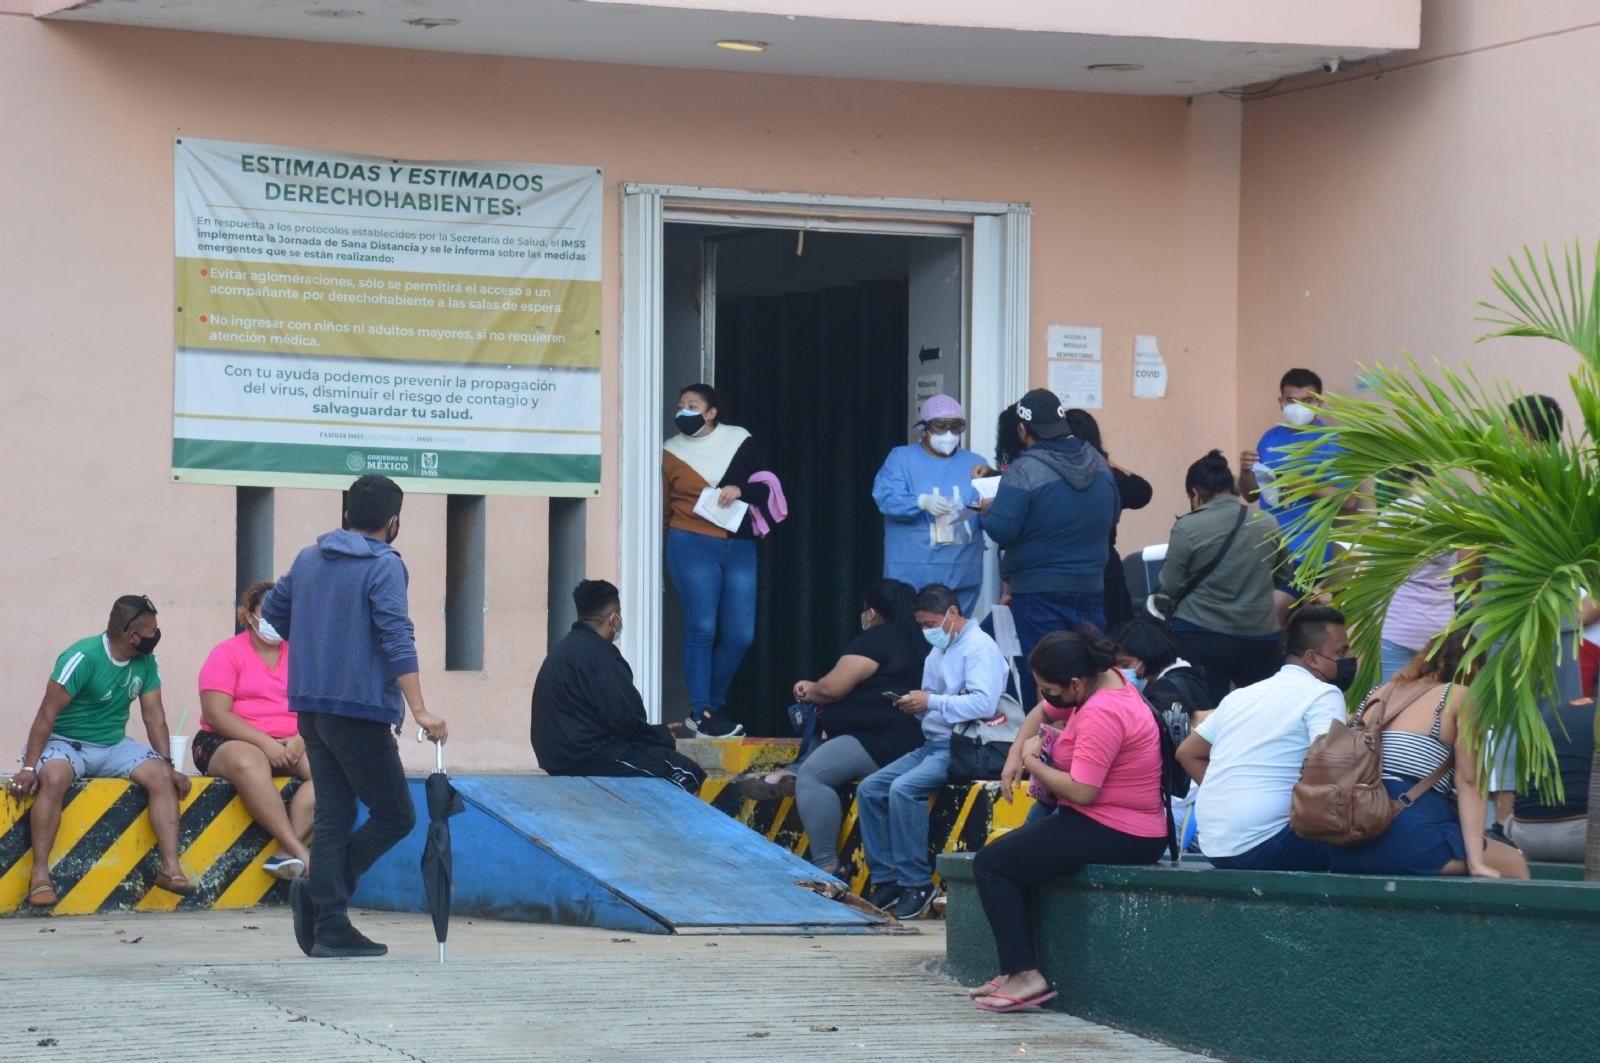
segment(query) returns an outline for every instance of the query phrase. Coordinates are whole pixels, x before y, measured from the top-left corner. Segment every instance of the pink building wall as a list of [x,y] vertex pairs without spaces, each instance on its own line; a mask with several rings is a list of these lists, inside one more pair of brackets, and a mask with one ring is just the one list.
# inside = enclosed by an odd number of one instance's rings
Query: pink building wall
[[1284,84],[1274,95],[1244,104],[1241,187],[1238,436],[1249,442],[1276,420],[1276,379],[1291,365],[1315,367],[1334,391],[1353,392],[1358,363],[1403,364],[1402,348],[1424,365],[1469,363],[1482,376],[1503,376],[1522,389],[1555,395],[1574,414],[1567,378],[1577,358],[1551,341],[1500,339],[1474,344],[1491,327],[1475,320],[1478,300],[1498,301],[1488,275],[1510,253],[1548,240],[1559,260],[1562,241],[1583,241],[1588,259],[1600,234],[1600,110],[1600,68],[1592,61],[1600,30],[1593,2],[1514,3],[1435,1],[1423,5],[1422,48],[1368,64],[1331,79],[1315,73]]
[[[394,156],[580,163],[605,167],[605,433],[618,438],[619,182],[633,181],[863,195],[1032,203],[1032,377],[1042,386],[1047,324],[1094,324],[1104,328],[1108,401],[1100,416],[1113,457],[1157,485],[1153,505],[1124,519],[1123,544],[1162,541],[1182,502],[1182,469],[1208,447],[1235,451],[1240,159],[1240,107],[1228,101],[1047,93],[615,67],[53,23],[0,14],[0,400],[7,505],[0,507],[0,581],[13,618],[0,645],[0,679],[12,694],[0,708],[0,742],[20,743],[54,656],[72,640],[97,630],[117,593],[150,593],[162,610],[165,697],[173,723],[190,706],[188,733],[196,729],[195,675],[209,647],[232,632],[233,489],[169,483],[172,387],[172,136],[189,135]],[[545,502],[493,497],[488,506],[488,605],[484,672],[445,674],[443,667],[444,498],[412,496],[398,545],[408,560],[428,705],[452,721],[452,767],[528,768],[527,701],[545,643]],[[277,568],[337,520],[337,494],[281,490],[277,499]],[[590,504],[589,573],[614,578],[617,570],[617,451],[604,455],[605,496]],[[1130,398],[1134,334],[1156,333],[1172,374],[1167,400]],[[423,754],[407,740],[401,747],[420,766]]]

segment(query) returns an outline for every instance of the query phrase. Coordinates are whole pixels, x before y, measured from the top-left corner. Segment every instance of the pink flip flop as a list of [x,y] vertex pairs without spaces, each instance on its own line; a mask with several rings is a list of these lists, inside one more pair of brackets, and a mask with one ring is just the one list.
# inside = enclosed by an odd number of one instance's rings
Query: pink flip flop
[[977,1005],[981,1010],[992,1012],[1011,1012],[1036,1007],[1058,996],[1057,991],[1051,990],[1038,996],[1023,1000],[998,992],[990,994],[989,997],[1010,1001],[1010,1004],[1002,1006],[993,1006],[980,1001]]

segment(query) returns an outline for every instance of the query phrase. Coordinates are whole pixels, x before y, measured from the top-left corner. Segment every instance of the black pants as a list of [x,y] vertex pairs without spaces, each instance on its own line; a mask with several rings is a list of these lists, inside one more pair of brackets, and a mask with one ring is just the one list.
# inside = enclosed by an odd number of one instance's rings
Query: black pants
[[1179,655],[1191,664],[1201,666],[1210,673],[1213,697],[1218,703],[1228,692],[1228,680],[1236,687],[1244,687],[1271,677],[1281,669],[1283,660],[1277,640],[1253,640],[1209,630],[1174,630],[1170,636]]
[[[348,902],[362,875],[385,853],[409,834],[418,819],[391,728],[384,723],[321,713],[300,713],[298,731],[304,740],[316,794],[309,891],[316,914],[316,933],[319,938],[337,935],[349,926]],[[353,832],[358,800],[369,809],[369,818]]]
[[1156,862],[1166,845],[1166,837],[1143,838],[1116,831],[1065,805],[1048,816],[1011,831],[980,849],[974,861],[974,873],[980,898],[996,942],[1001,974],[1008,975],[1037,969],[1032,930],[1033,888],[1051,879],[1068,875],[1087,864],[1144,864]]
[[558,773],[571,776],[612,777],[651,777],[665,779],[690,794],[697,794],[706,777],[706,773],[696,762],[672,749],[661,746],[628,743],[603,756],[574,770]]

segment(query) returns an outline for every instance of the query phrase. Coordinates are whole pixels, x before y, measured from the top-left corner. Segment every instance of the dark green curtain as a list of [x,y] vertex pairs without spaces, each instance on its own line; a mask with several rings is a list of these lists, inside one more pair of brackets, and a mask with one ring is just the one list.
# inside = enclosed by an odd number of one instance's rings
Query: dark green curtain
[[859,629],[860,590],[882,573],[883,523],[870,495],[873,479],[891,447],[906,443],[908,427],[908,299],[904,281],[878,281],[814,292],[719,300],[717,309],[716,382],[737,423],[754,435],[783,485],[790,517],[758,545],[759,591],[755,641],[731,687],[726,711],[751,734],[781,736],[793,734],[785,715],[794,682],[824,675]]

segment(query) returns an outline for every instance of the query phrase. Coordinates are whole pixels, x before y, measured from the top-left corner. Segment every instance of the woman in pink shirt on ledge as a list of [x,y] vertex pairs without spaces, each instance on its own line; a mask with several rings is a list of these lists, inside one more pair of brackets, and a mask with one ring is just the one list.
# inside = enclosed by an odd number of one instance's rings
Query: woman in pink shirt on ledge
[[[251,817],[278,842],[278,849],[262,866],[268,873],[286,881],[306,873],[310,854],[303,840],[313,827],[314,795],[304,741],[298,736],[297,717],[289,710],[286,692],[289,646],[260,616],[261,602],[275,584],[263,581],[246,590],[236,616],[244,631],[214,647],[198,675],[203,727],[191,743],[195,766],[205,774],[231,782]],[[272,780],[275,775],[302,779],[286,810],[281,794]]]
[[[1115,666],[1116,646],[1090,625],[1081,625],[1072,632],[1053,632],[1041,640],[1028,659],[1043,700],[1026,718],[1001,777],[1006,800],[1025,769],[1034,777],[1029,790],[1056,810],[983,846],[973,862],[977,889],[996,942],[1001,976],[971,992],[979,1007],[988,1011],[1011,1011],[1036,1006],[1057,996],[1039,970],[1035,958],[1030,907],[1034,888],[1088,864],[1146,864],[1156,862],[1167,843],[1167,819],[1160,786],[1162,767],[1160,736],[1152,709]],[[1048,721],[1060,722],[1062,730],[1041,726]]]

